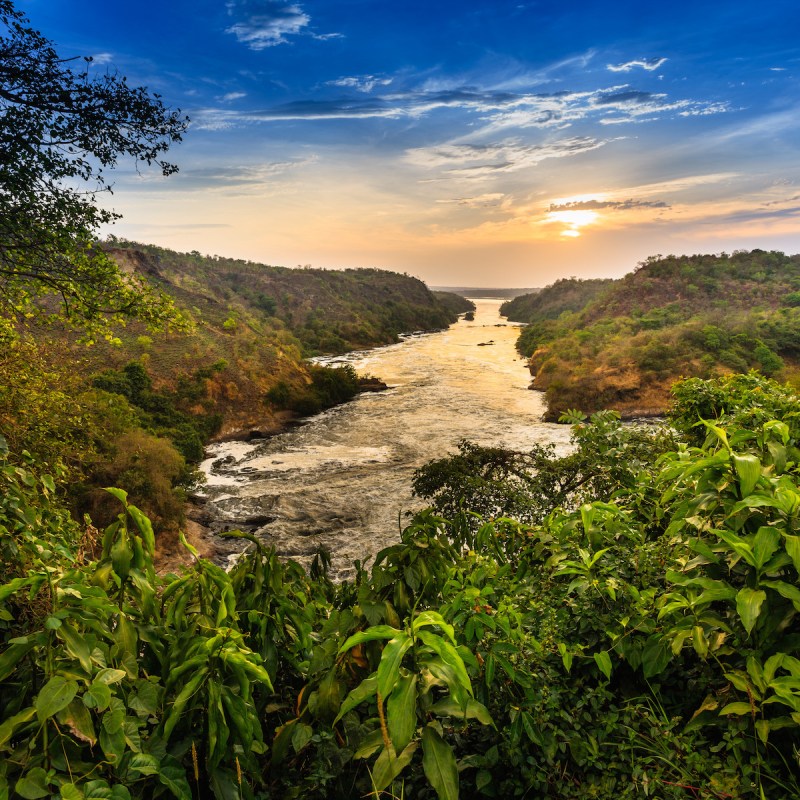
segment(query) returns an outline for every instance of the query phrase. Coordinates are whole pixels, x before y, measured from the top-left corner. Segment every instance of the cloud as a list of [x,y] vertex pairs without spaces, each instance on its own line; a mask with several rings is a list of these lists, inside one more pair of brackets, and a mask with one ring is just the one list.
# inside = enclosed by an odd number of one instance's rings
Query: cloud
[[606,67],[609,71],[616,72],[628,72],[637,67],[642,68],[648,71],[654,71],[664,64],[668,60],[665,56],[659,58],[637,59],[615,65],[607,64]]
[[546,159],[566,157],[591,151],[603,146],[608,142],[588,137],[574,137],[542,144],[528,144],[514,140],[490,144],[450,144],[427,148],[415,148],[406,152],[406,159],[414,165],[429,168],[444,167],[448,175],[469,178],[481,178],[489,175],[513,172],[535,166]]
[[237,91],[227,93],[218,98],[220,100],[224,102],[229,102],[237,100],[243,98],[247,96],[245,92],[235,92]]
[[311,19],[300,5],[279,0],[231,0],[227,3],[228,13],[237,20],[225,31],[235,35],[239,41],[253,50],[260,50],[289,42],[288,36],[308,35],[319,40],[324,40],[341,37],[338,33],[318,34],[309,28]]
[[472,209],[494,207],[499,207],[507,196],[503,193],[485,193],[477,196],[451,199],[447,200],[438,200],[437,203],[442,204],[450,204],[468,207]]
[[551,203],[547,211],[552,212],[566,210],[599,210],[603,209],[622,210],[628,210],[642,208],[670,208],[669,204],[663,201],[654,201],[638,200],[632,198],[622,201],[605,201],[595,200],[579,201],[560,203]]
[[369,93],[377,86],[389,86],[392,82],[392,78],[386,78],[368,75],[362,76],[354,76],[342,77],[332,81],[328,81],[326,85],[351,88],[361,92]]
[[212,189],[227,189],[238,188],[243,189],[263,187],[290,171],[295,170],[316,162],[315,155],[306,158],[249,165],[224,165],[204,167],[183,167],[167,185],[167,189],[179,191],[204,191]]
[[106,52],[99,53],[91,55],[92,60],[91,64],[98,66],[109,64],[113,59],[113,54]]

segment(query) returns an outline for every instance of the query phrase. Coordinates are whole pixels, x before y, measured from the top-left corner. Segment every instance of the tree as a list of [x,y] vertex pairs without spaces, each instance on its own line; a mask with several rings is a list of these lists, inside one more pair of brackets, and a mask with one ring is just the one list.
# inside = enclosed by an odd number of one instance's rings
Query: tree
[[90,57],[61,59],[50,41],[28,25],[28,20],[14,8],[12,0],[0,0],[0,303],[6,313],[30,315],[53,310],[53,300],[42,302],[42,296],[56,296],[66,317],[80,323],[102,327],[110,317],[136,317],[155,324],[175,314],[171,304],[140,279],[123,273],[96,244],[97,227],[120,216],[97,205],[97,194],[112,191],[104,170],[113,169],[121,157],[157,167],[167,176],[178,168],[162,158],[170,145],[180,141],[189,119],[165,106],[160,97],[143,87],[132,87],[117,72],[93,73]]

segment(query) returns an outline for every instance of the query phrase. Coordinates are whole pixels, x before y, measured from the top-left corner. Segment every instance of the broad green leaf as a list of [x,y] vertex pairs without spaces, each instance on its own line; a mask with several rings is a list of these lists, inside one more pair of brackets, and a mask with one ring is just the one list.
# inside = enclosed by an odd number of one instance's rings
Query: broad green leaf
[[[470,681],[463,661],[456,650],[451,644],[440,637],[428,631],[421,630],[418,635],[421,640],[437,654],[445,664],[451,668],[460,686],[471,696],[473,693]],[[455,687],[451,686],[451,693]]]
[[743,702],[735,702],[727,705],[719,712],[720,716],[735,715],[748,715],[753,713],[753,709],[749,703]]
[[416,705],[417,701],[417,676],[413,674],[401,674],[397,683],[387,701],[387,720],[390,737],[396,751],[403,751],[411,740],[417,727]]
[[457,766],[455,756],[451,748],[434,728],[429,725],[423,728],[422,735],[423,757],[423,769],[428,781],[437,793],[439,800],[458,800],[459,790],[459,782]]
[[652,677],[662,672],[670,660],[672,654],[668,644],[664,639],[658,636],[650,636],[642,652],[642,667],[645,678]]
[[755,487],[761,475],[761,465],[760,461],[756,456],[751,454],[737,455],[733,454],[733,460],[737,475],[739,479],[741,495],[743,498],[749,496]]
[[91,652],[89,645],[83,636],[68,622],[64,621],[57,631],[57,635],[63,640],[70,655],[78,659],[83,669],[91,675],[92,671]]
[[311,726],[304,723],[299,723],[294,726],[292,734],[292,746],[295,753],[299,753],[311,740],[313,736],[313,730]]
[[691,631],[693,647],[699,656],[704,659],[707,657],[709,649],[709,644],[702,626],[695,625]]
[[130,505],[127,510],[130,513],[142,535],[147,553],[152,557],[155,553],[155,537],[151,521],[142,511],[135,506]]
[[97,742],[97,736],[94,727],[91,715],[81,699],[75,698],[66,709],[62,710],[57,716],[58,722],[70,731],[75,738],[92,746]]
[[52,795],[47,779],[47,774],[44,769],[36,766],[18,780],[15,787],[17,793],[26,800],[35,800]]
[[381,792],[392,783],[392,782],[410,762],[418,746],[418,742],[412,742],[397,756],[394,747],[384,748],[372,768],[372,781],[376,790]]
[[60,792],[61,800],[84,800],[85,796],[83,792],[79,787],[72,783],[61,785]]
[[800,611],[800,589],[795,586],[783,581],[773,581],[763,580],[760,584],[762,587],[769,588],[775,591],[785,598],[791,601],[795,609]]
[[349,637],[337,652],[341,654],[354,647],[359,644],[370,641],[385,639],[392,639],[401,632],[397,629],[387,625],[376,625],[359,632]]
[[380,748],[384,744],[382,730],[376,729],[363,738],[359,743],[358,747],[352,756],[355,759],[367,758]]
[[144,753],[134,753],[131,757],[128,763],[128,769],[137,771],[140,775],[158,775],[160,767],[159,759],[155,755]]
[[83,702],[86,707],[102,711],[109,707],[112,694],[108,685],[101,682],[93,682],[88,688],[83,696]]
[[378,693],[382,698],[387,698],[400,677],[400,667],[404,656],[413,643],[412,638],[405,633],[400,633],[388,642],[384,648],[377,671]]
[[788,554],[791,558],[796,571],[800,574],[800,536],[789,535],[784,533],[783,535],[785,547]]
[[763,602],[766,598],[766,593],[761,590],[756,590],[746,587],[740,590],[737,594],[736,602],[737,612],[748,634],[751,632],[759,616]]
[[603,652],[594,653],[593,657],[598,667],[604,676],[608,679],[610,679],[612,668],[612,663],[608,651],[601,651]]
[[13,672],[16,666],[27,654],[32,649],[36,646],[36,640],[33,637],[17,643],[11,643],[5,652],[0,657],[0,682],[5,681]]
[[469,697],[466,707],[462,707],[453,697],[447,697],[440,700],[431,707],[430,711],[439,716],[448,716],[460,719],[475,719],[484,725],[494,725],[494,722],[487,708],[479,702]]
[[0,750],[9,742],[17,728],[31,721],[36,715],[36,709],[33,707],[29,707],[6,719],[0,725]]
[[437,625],[443,630],[454,645],[456,643],[453,626],[446,622],[439,612],[429,611],[425,611],[416,616],[412,622],[412,632],[415,633],[421,628],[427,626]]
[[78,685],[76,681],[68,679],[56,674],[42,688],[34,701],[34,705],[39,721],[43,722],[68,706],[78,692]]
[[127,499],[128,495],[126,491],[115,487],[105,487],[105,491],[109,493],[115,497],[127,507]]
[[348,694],[341,706],[337,715],[333,722],[334,725],[346,714],[371,697],[374,696],[377,690],[378,682],[377,675],[373,674],[364,680]]
[[558,643],[558,650],[561,656],[563,665],[568,674],[570,672],[574,657],[574,655],[567,647],[565,643]]
[[761,570],[778,548],[780,543],[780,532],[775,528],[763,526],[758,530],[753,540],[753,551],[757,568]]

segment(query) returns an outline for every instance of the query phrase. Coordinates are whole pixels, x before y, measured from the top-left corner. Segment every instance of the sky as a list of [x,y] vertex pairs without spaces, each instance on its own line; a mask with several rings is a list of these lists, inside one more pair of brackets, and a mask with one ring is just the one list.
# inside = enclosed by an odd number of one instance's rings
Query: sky
[[800,5],[794,0],[517,2],[338,0],[141,0],[125,3],[91,0],[17,0],[33,25],[54,42],[61,56],[92,55],[94,71],[116,70],[190,115],[190,129],[169,154],[181,170],[171,178],[121,165],[115,177],[114,194],[102,203],[123,215],[112,233],[138,241],[286,266],[376,267],[414,274],[432,285],[537,287],[564,277],[619,277],[650,256],[761,249],[800,253]]

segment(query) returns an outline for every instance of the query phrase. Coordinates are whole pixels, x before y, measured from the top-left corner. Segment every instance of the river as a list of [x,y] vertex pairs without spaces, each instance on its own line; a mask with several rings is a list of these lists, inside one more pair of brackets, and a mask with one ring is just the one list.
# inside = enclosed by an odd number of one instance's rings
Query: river
[[520,327],[499,317],[500,300],[473,298],[477,308],[474,321],[461,320],[446,331],[409,337],[397,344],[322,361],[331,364],[351,363],[358,373],[380,377],[391,388],[382,392],[362,394],[353,401],[324,412],[272,438],[247,442],[228,442],[211,446],[201,467],[207,479],[205,490],[207,511],[226,527],[252,530],[280,554],[307,563],[321,547],[332,554],[334,576],[348,577],[354,559],[364,560],[397,539],[407,511],[420,508],[425,504],[410,493],[413,471],[430,460],[455,451],[458,441],[465,438],[480,444],[525,449],[536,443],[554,443],[561,452],[569,446],[569,428],[540,421],[544,411],[542,394],[528,390],[530,375],[514,348]]

